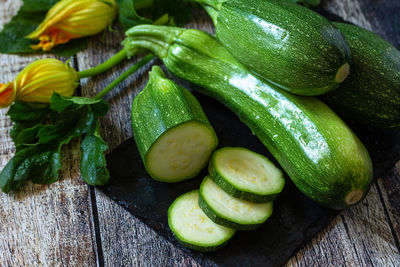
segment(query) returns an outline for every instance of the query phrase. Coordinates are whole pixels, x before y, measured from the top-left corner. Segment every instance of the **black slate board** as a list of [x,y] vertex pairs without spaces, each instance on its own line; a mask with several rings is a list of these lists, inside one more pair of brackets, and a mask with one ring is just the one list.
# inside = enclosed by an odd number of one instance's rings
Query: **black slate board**
[[[307,242],[326,226],[338,212],[322,208],[300,193],[290,181],[288,176],[286,185],[278,200],[274,204],[274,214],[258,231],[238,232],[226,247],[216,252],[208,253],[193,252],[180,245],[169,230],[167,222],[167,209],[176,197],[184,193],[197,188],[207,173],[205,169],[197,178],[177,184],[167,184],[154,181],[146,173],[133,139],[124,142],[107,156],[107,162],[111,177],[110,182],[106,185],[98,188],[160,234],[179,247],[202,264],[208,265],[235,266],[279,266],[283,264],[303,245]],[[221,104],[208,97],[194,93],[202,105],[205,112],[216,131],[220,142],[220,147],[229,146],[238,146],[245,147],[262,154],[273,160],[271,155],[262,144],[251,132],[233,113]],[[374,162],[374,176],[378,177],[392,168],[400,158],[400,130],[375,130],[360,126],[352,125],[353,129],[367,147]]]

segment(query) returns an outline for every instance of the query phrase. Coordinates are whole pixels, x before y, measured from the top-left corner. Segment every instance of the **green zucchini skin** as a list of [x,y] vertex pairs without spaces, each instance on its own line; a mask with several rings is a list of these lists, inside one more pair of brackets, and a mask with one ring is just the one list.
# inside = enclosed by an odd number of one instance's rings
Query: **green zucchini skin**
[[[217,168],[215,163],[215,159],[219,152],[228,148],[223,148],[214,152],[211,157],[208,169],[211,179],[220,187],[226,192],[232,196],[240,199],[250,201],[256,203],[264,203],[274,201],[279,195],[284,188],[285,182],[282,173],[282,182],[281,186],[277,192],[267,195],[262,195],[251,192],[240,190],[236,188],[225,178],[221,175]],[[262,155],[258,154],[258,156],[262,157],[269,161],[269,160]],[[248,150],[243,148],[239,149]],[[254,152],[249,151],[253,154]]]
[[213,221],[217,224],[230,228],[237,230],[245,231],[258,229],[272,214],[272,208],[270,212],[270,213],[267,214],[263,220],[253,224],[242,224],[225,218],[212,208],[207,202],[203,196],[205,194],[204,189],[204,185],[207,178],[208,177],[206,177],[200,186],[198,203],[200,207],[207,216]]
[[233,111],[252,131],[274,156],[298,188],[311,199],[324,206],[334,209],[342,209],[361,200],[369,190],[372,180],[372,164],[368,152],[360,141],[342,120],[327,106],[317,98],[298,96],[282,90],[250,73],[228,53],[221,44],[211,36],[203,32],[191,29],[187,30],[163,26],[141,25],[130,29],[127,33],[128,37],[124,42],[127,52],[140,48],[150,50],[159,56],[170,71],[176,75],[201,87],[195,89],[220,101]]
[[214,11],[210,12],[210,8],[206,9],[214,19],[216,36],[219,40],[233,56],[249,70],[276,85],[295,94],[313,96],[322,94],[332,90],[338,86],[343,79],[336,80],[336,76],[340,67],[345,66],[345,78],[348,73],[351,56],[350,50],[341,33],[326,19],[308,8],[296,4],[291,1],[273,0],[219,0],[218,4],[202,5],[214,7]]
[[333,23],[342,33],[345,37],[351,49],[353,60],[349,77],[343,82],[339,88],[321,97],[335,111],[341,116],[363,124],[386,128],[400,127],[400,51],[377,35],[369,31],[353,25],[342,23]]
[[132,105],[132,127],[134,138],[145,167],[150,176],[157,181],[168,182],[177,182],[195,177],[209,162],[205,161],[203,166],[196,172],[188,176],[167,181],[159,178],[148,167],[148,153],[152,147],[161,136],[169,130],[185,123],[196,122],[200,123],[208,127],[214,138],[214,145],[210,153],[218,146],[218,140],[214,130],[208,120],[196,98],[190,92],[184,88],[179,86],[170,80],[165,78],[163,71],[158,66],[154,66],[149,75],[149,81],[145,87],[135,98]]

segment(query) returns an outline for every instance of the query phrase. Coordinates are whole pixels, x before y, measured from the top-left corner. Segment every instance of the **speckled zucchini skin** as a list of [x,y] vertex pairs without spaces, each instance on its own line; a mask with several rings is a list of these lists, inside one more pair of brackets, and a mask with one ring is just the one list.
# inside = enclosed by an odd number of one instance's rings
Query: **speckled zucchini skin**
[[377,35],[369,31],[353,25],[341,23],[333,23],[342,33],[345,37],[351,49],[353,61],[350,75],[339,88],[321,97],[341,116],[342,116],[364,124],[387,128],[396,127],[400,127],[400,51]]
[[340,83],[334,79],[340,67],[351,62],[350,50],[340,32],[329,21],[313,11],[290,1],[274,0],[219,0],[217,4],[207,1],[204,5],[215,9],[205,8],[213,18],[216,30],[216,36],[219,40],[235,58],[253,72],[281,88],[300,95],[319,95],[327,92],[337,87]]
[[[135,141],[147,172],[156,180],[165,181],[160,179],[154,175],[147,165],[147,154],[152,146],[160,136],[169,130],[184,123],[192,121],[196,121],[208,126],[215,139],[214,150],[217,146],[218,140],[214,130],[210,124],[199,103],[195,97],[190,92],[184,88],[179,86],[170,80],[165,78],[163,71],[158,66],[154,66],[149,75],[149,81],[146,86],[135,98],[132,105],[132,128]],[[176,180],[171,180],[168,182],[177,182],[194,177],[201,171],[202,168],[188,177],[183,177]],[[203,167],[207,165],[206,161]]]
[[[199,86],[195,89],[220,101],[233,111],[252,131],[262,142],[277,160],[298,188],[307,196],[324,206],[335,209],[342,209],[360,200],[369,190],[372,180],[372,164],[367,150],[345,123],[326,105],[316,98],[297,96],[280,89],[250,73],[228,53],[221,44],[211,36],[203,32],[191,29],[187,30],[163,26],[141,25],[130,29],[127,33],[128,37],[124,43],[128,51],[135,51],[139,48],[151,50],[160,57],[171,72],[178,76]],[[357,192],[361,195],[356,198],[348,197],[350,192]]]

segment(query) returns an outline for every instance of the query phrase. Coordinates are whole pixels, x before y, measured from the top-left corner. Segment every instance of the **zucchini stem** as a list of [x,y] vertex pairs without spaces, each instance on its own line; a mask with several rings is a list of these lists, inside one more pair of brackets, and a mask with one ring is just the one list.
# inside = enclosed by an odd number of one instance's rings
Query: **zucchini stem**
[[127,56],[126,49],[123,49],[106,61],[99,65],[89,69],[78,72],[78,75],[79,79],[85,78],[87,77],[91,77],[102,73],[105,72],[121,62],[122,61],[127,58]]
[[138,62],[131,67],[116,79],[107,86],[94,97],[92,98],[97,100],[102,98],[109,92],[122,82],[125,80],[131,75],[150,61],[155,57],[153,54],[149,54],[143,58]]
[[346,195],[345,200],[346,204],[351,205],[356,203],[360,201],[364,195],[364,192],[361,190],[354,190],[352,191]]
[[350,73],[350,65],[347,63],[345,63],[339,68],[335,77],[335,82],[340,83],[342,83],[347,77]]

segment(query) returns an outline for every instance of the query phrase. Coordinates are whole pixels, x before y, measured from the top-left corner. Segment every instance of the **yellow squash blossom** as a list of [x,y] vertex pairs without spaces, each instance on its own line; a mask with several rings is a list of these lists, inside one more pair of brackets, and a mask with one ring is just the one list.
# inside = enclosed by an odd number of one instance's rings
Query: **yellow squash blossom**
[[58,44],[63,44],[73,39],[96,34],[102,31],[111,24],[117,13],[117,5],[115,0],[61,0],[52,7],[48,12],[43,22],[38,26],[36,30],[27,36],[29,39],[38,39],[40,42],[36,45],[32,45],[31,47],[36,50],[41,49],[44,51],[48,51]]
[[77,72],[73,68],[59,60],[51,58],[35,61],[22,70],[12,83],[4,84],[0,84],[0,108],[6,107],[12,104],[16,100],[30,102],[49,103],[53,92],[56,92],[65,96],[72,96],[78,84],[78,77]]

